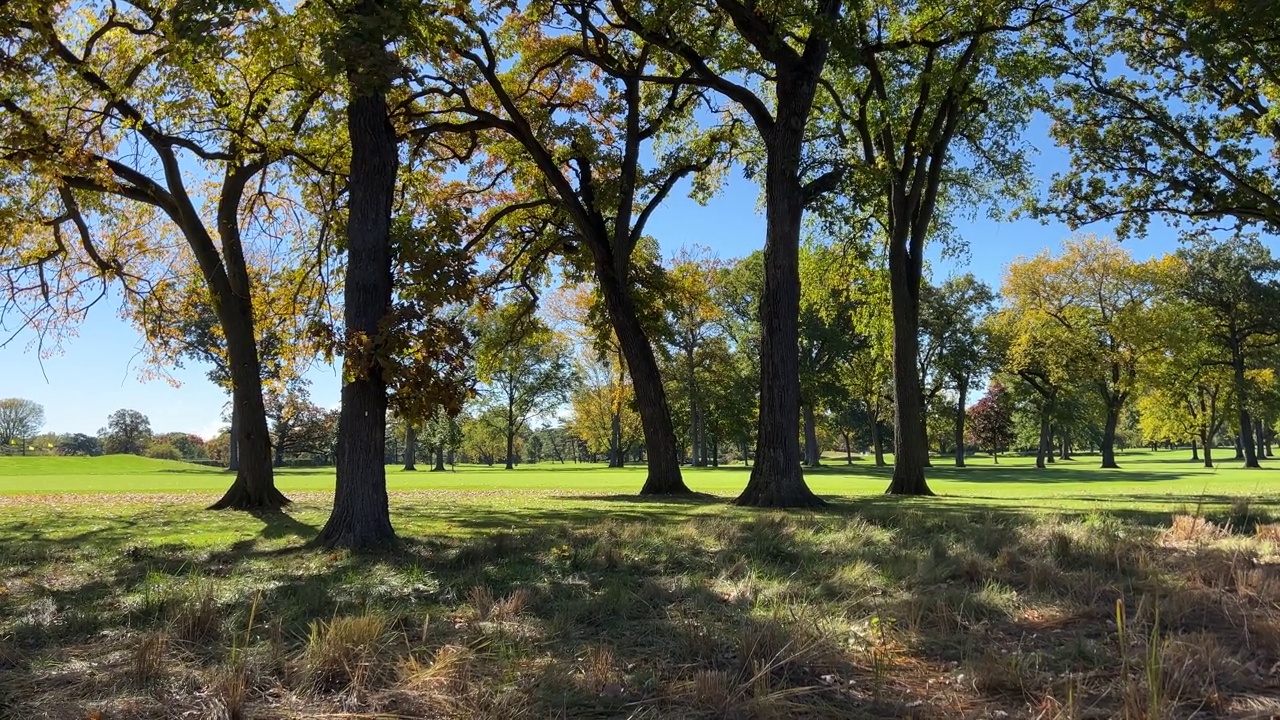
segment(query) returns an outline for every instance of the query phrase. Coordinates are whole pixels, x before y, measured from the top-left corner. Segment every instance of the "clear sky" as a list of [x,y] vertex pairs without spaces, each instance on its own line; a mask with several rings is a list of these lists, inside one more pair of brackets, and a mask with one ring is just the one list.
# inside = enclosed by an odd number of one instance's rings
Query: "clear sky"
[[[41,361],[23,337],[0,350],[0,397],[23,397],[41,403],[46,411],[46,431],[96,433],[111,412],[121,408],[136,409],[149,417],[155,432],[184,431],[211,437],[220,428],[226,396],[205,378],[205,368],[193,365],[171,373],[183,384],[176,388],[162,381],[143,382],[139,378],[139,336],[106,307],[91,314],[76,337],[65,344],[63,354]],[[682,196],[673,196],[653,217],[648,229],[668,254],[687,244],[707,246],[722,258],[741,256],[763,246],[764,222],[756,210],[758,188],[735,173],[721,194],[704,208]],[[997,222],[983,219],[958,225],[971,250],[960,262],[959,272],[970,271],[996,288],[1004,267],[1016,257],[1056,247],[1072,233],[1063,225],[1028,220]],[[1028,129],[1027,140],[1040,149],[1036,172],[1042,183],[1065,165],[1065,155],[1051,145],[1044,122],[1039,120]],[[1177,238],[1170,229],[1153,225],[1149,237],[1125,243],[1133,255],[1141,259],[1174,250]],[[332,367],[324,366],[311,370],[313,401],[325,406],[336,406],[339,395],[339,375]],[[938,261],[936,247],[933,254],[934,276],[940,280],[958,269],[956,263]],[[1089,229],[1104,234],[1106,226]]]

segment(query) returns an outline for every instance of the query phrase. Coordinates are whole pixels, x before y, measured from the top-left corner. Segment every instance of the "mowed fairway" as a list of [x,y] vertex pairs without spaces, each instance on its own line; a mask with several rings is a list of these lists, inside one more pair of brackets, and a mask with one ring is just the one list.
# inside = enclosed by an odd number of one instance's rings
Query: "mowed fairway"
[[638,499],[644,469],[565,464],[389,473],[393,520],[405,543],[394,552],[372,557],[315,551],[305,545],[326,519],[334,480],[332,469],[282,469],[277,484],[297,501],[286,517],[203,511],[230,483],[228,472],[136,457],[0,459],[0,718],[218,718],[869,717],[1272,717],[1280,705],[1280,470],[1202,469],[1181,451],[1121,455],[1122,470],[1102,471],[1091,456],[1037,471],[1026,458],[974,458],[965,470],[938,464],[929,477],[938,498],[885,498],[888,470],[833,457],[806,478],[832,505],[819,512],[760,512],[727,505],[748,477],[744,468],[686,469],[686,482],[703,496],[681,501]]

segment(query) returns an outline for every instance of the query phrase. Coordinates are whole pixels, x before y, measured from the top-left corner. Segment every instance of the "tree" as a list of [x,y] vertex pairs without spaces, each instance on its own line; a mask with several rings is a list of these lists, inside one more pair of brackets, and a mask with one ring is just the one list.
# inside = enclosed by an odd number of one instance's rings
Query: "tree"
[[892,403],[892,350],[893,336],[892,317],[889,306],[887,274],[882,265],[869,264],[863,269],[863,276],[858,283],[860,287],[860,302],[854,316],[854,326],[858,328],[865,341],[853,351],[844,355],[837,372],[841,391],[838,415],[846,425],[856,418],[864,420],[876,467],[885,466],[884,448],[885,444],[884,424],[891,420],[890,414]]
[[1280,130],[1275,121],[1280,47],[1272,30],[1280,20],[1280,6],[1265,0],[1160,2],[1110,0],[1091,4],[1053,38],[1059,74],[1051,102],[1043,107],[1052,120],[1052,136],[1071,153],[1071,169],[1054,177],[1048,212],[1056,213],[1075,227],[1099,220],[1118,220],[1117,233],[1122,237],[1141,235],[1152,216],[1215,226],[1224,218],[1241,225],[1260,223],[1274,229],[1280,221],[1280,170],[1274,161]]
[[567,343],[552,332],[542,321],[531,314],[531,308],[521,303],[511,303],[502,306],[483,321],[477,346],[477,376],[482,385],[483,411],[481,416],[498,420],[506,442],[506,469],[513,469],[515,461],[515,442],[533,416],[567,400],[576,379]]
[[982,399],[968,410],[970,431],[973,443],[991,453],[994,461],[998,463],[998,453],[1007,448],[1014,438],[1013,419],[1013,408],[1004,386],[994,382]]
[[44,407],[33,401],[20,398],[0,399],[0,445],[7,447],[14,444],[20,445],[22,454],[26,455],[27,440],[37,434],[45,421]]
[[388,383],[379,355],[385,352],[385,319],[390,315],[392,300],[392,217],[399,165],[400,142],[390,118],[387,96],[401,63],[387,48],[392,40],[403,35],[404,16],[391,3],[377,0],[355,0],[336,4],[339,28],[332,43],[348,85],[345,113],[350,154],[346,231],[347,258],[344,297],[343,383],[338,431],[336,486],[332,513],[315,541],[318,545],[362,550],[387,546],[397,539],[390,520],[384,460]]
[[693,177],[696,195],[706,195],[701,176],[715,169],[731,133],[714,130],[688,138],[697,110],[713,110],[700,89],[679,78],[661,88],[645,84],[663,55],[651,41],[626,37],[593,3],[557,2],[497,9],[483,17],[458,10],[455,42],[448,50],[463,61],[435,74],[441,86],[421,93],[446,103],[423,111],[431,127],[450,127],[469,134],[483,130],[489,139],[481,144],[489,160],[479,166],[495,168],[487,186],[501,188],[503,200],[483,229],[506,228],[501,254],[505,268],[517,268],[523,284],[538,274],[549,256],[559,254],[572,272],[591,275],[624,356],[644,425],[648,474],[641,494],[681,494],[689,492],[683,481],[670,410],[645,316],[651,310],[642,303],[644,230],[654,211],[683,179]]
[[746,0],[718,0],[714,3],[657,3],[652,9],[620,0],[609,3],[614,15],[611,20],[678,59],[683,66],[673,74],[715,91],[742,109],[755,129],[758,148],[748,169],[762,176],[766,229],[759,311],[761,327],[760,398],[756,460],[747,486],[735,502],[741,505],[764,507],[810,507],[824,504],[804,483],[800,466],[799,425],[801,394],[799,375],[800,245],[804,209],[819,196],[832,190],[844,171],[808,161],[805,147],[813,140],[811,120],[819,99],[824,73],[834,38],[841,34],[842,1],[832,0],[763,6]]
[[1033,29],[1059,22],[1063,12],[1052,3],[993,0],[957,7],[941,3],[866,3],[855,8],[843,33],[849,38],[834,59],[835,83],[849,101],[836,106],[840,126],[848,127],[850,140],[843,149],[850,166],[829,216],[846,221],[869,214],[885,243],[893,324],[894,434],[895,466],[888,494],[931,495],[924,475],[927,453],[919,362],[919,324],[926,241],[945,234],[944,209],[1026,194],[1025,148],[1017,139],[1026,122],[1045,67],[1030,35]]
[[1201,238],[1193,239],[1175,254],[1183,266],[1174,292],[1177,296],[1203,314],[1197,331],[1215,347],[1217,361],[1230,368],[1232,375],[1232,388],[1246,467],[1260,467],[1257,449],[1250,439],[1250,430],[1253,426],[1250,410],[1251,391],[1248,372],[1262,357],[1262,353],[1280,343],[1280,264],[1265,245],[1255,239],[1238,235],[1224,241]]
[[147,452],[148,457],[161,457],[153,453],[157,445],[166,445],[172,448],[177,454],[176,458],[167,457],[164,459],[194,460],[205,459],[205,444],[203,439],[196,435],[178,432],[172,432],[154,436]]
[[108,417],[107,426],[99,431],[103,452],[107,454],[127,454],[142,455],[152,439],[152,432],[149,419],[137,410],[122,409],[114,412]]
[[834,247],[807,244],[801,248],[800,263],[801,285],[799,363],[801,387],[801,412],[806,466],[819,467],[821,451],[817,435],[817,409],[833,406],[840,392],[836,369],[839,361],[856,353],[865,340],[859,333],[855,319],[864,289],[857,284],[864,276],[862,259]]
[[[1135,392],[1138,368],[1143,358],[1159,349],[1160,308],[1154,302],[1158,269],[1155,262],[1136,263],[1116,242],[1087,236],[1067,240],[1060,257],[1054,258],[1045,253],[1010,266],[1004,289],[1005,295],[1051,325],[1056,325],[1072,348],[1080,352],[1079,378],[1085,379],[1104,404],[1105,417],[1100,444],[1103,468],[1117,468],[1114,454],[1116,435],[1126,404]],[[1049,425],[1053,407],[1046,403],[1043,414],[1042,452],[1049,451]],[[1049,352],[1061,352],[1060,348],[1051,348]]]
[[968,392],[990,365],[992,360],[985,319],[994,306],[995,297],[990,288],[970,273],[949,278],[939,286],[924,285],[920,324],[921,333],[920,374],[925,381],[922,397],[926,408],[944,388],[955,392],[956,403],[953,415],[953,434],[956,466],[964,467],[965,425]]
[[271,430],[274,457],[273,464],[278,467],[283,466],[286,458],[307,455],[324,457],[328,455],[331,442],[331,429],[327,422],[328,411],[311,402],[306,382],[294,382],[286,386],[283,391],[272,391],[267,394],[266,407]]
[[[15,29],[0,52],[4,91],[0,95],[0,163],[7,178],[3,198],[6,222],[0,253],[33,259],[5,263],[11,290],[26,288],[9,306],[23,309],[22,326],[40,325],[42,343],[117,289],[125,299],[126,312],[132,311],[184,252],[200,271],[226,342],[242,460],[233,485],[214,508],[277,509],[289,501],[274,488],[253,311],[255,289],[247,268],[253,234],[246,232],[267,210],[254,199],[281,195],[272,172],[292,154],[286,147],[311,131],[320,93],[302,80],[314,76],[314,58],[300,44],[279,39],[297,30],[294,15],[243,5],[230,14],[219,3],[109,3],[86,6],[28,2],[12,8]],[[187,187],[188,176],[195,169],[207,175],[209,194]],[[172,251],[174,233],[186,246]]]
[[696,248],[680,250],[667,271],[667,304],[670,330],[669,347],[677,367],[675,372],[682,380],[689,423],[690,464],[700,466],[705,465],[705,449],[702,444],[707,411],[703,390],[707,357],[706,347],[718,327],[720,309],[715,303],[713,294],[719,266],[708,251]]
[[97,456],[102,454],[102,447],[98,438],[80,433],[74,433],[59,436],[57,447],[57,454],[65,456]]

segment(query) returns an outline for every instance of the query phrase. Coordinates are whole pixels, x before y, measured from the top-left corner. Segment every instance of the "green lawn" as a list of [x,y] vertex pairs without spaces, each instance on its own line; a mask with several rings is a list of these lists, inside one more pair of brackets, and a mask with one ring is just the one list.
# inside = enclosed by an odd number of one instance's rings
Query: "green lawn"
[[1121,471],[1100,471],[1092,457],[1038,471],[1025,458],[976,459],[964,470],[939,465],[930,475],[937,498],[885,498],[888,471],[835,458],[806,478],[832,505],[822,511],[764,512],[727,505],[748,478],[743,468],[686,469],[687,484],[706,495],[688,500],[639,499],[644,469],[565,464],[390,474],[393,520],[404,541],[398,550],[373,557],[318,551],[305,545],[328,516],[333,470],[283,470],[278,483],[296,502],[285,516],[203,511],[231,480],[217,469],[136,458],[0,458],[0,718],[494,718],[1271,717],[1280,711],[1280,509],[1275,470],[1201,469],[1179,451],[1124,454]]
[[[1250,497],[1269,504],[1280,496],[1280,469],[1246,470],[1228,459],[1212,470],[1189,460],[1187,451],[1136,451],[1120,455],[1121,470],[1099,470],[1096,458],[1085,456],[1038,471],[1029,457],[1005,457],[996,465],[987,457],[970,458],[967,468],[954,468],[948,459],[939,459],[929,474],[931,486],[942,503],[968,502],[1047,510],[1101,509],[1171,511],[1184,504],[1203,501],[1219,507],[1237,497]],[[125,456],[94,458],[32,457],[0,457],[0,495],[127,494],[207,494],[214,500],[230,483],[228,472],[190,464]],[[394,466],[387,468],[391,491],[509,492],[517,499],[521,491],[572,494],[631,494],[643,484],[643,466],[613,469],[601,465],[542,463],[507,471],[500,467],[466,466],[445,473],[405,472]],[[887,484],[889,468],[876,468],[864,458],[847,465],[841,458],[826,458],[824,468],[805,472],[812,489],[834,502],[857,502],[879,494]],[[745,485],[748,469],[738,465],[718,468],[685,468],[686,483],[697,492],[732,497]],[[330,492],[334,481],[332,468],[278,469],[276,481],[285,493]]]

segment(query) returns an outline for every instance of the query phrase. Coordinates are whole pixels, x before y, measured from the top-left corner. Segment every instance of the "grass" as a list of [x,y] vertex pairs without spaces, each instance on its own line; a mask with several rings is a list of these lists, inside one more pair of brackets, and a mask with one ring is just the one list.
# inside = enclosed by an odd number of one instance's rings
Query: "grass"
[[[638,500],[644,470],[567,465],[390,474],[393,520],[406,542],[395,554],[359,556],[303,548],[327,516],[332,470],[284,470],[279,485],[298,502],[289,515],[262,517],[200,510],[229,482],[218,470],[133,458],[0,458],[0,718],[303,718],[446,718],[1272,717],[1280,705],[1280,537],[1273,471],[1201,470],[1175,452],[1125,455],[1121,471],[1098,471],[1091,458],[1037,472],[1023,458],[933,470],[930,484],[944,497],[906,500],[883,497],[886,471],[832,459],[808,481],[834,504],[822,512],[760,512],[731,507],[711,496],[687,501]],[[689,469],[691,488],[728,498],[746,482],[741,468]]]

